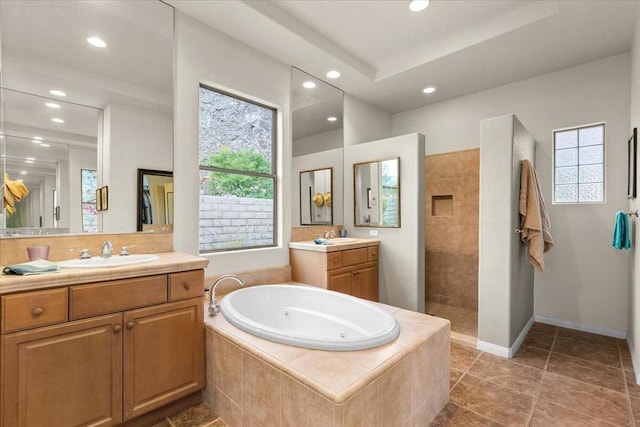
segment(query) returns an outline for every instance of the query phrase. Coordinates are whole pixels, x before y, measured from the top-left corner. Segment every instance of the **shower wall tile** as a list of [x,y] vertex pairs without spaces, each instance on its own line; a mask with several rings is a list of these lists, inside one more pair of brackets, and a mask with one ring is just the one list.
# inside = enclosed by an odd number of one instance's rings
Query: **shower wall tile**
[[[442,154],[426,156],[425,161],[425,290],[426,300],[473,309],[477,309],[478,293],[477,289],[478,271],[479,195],[479,149]],[[432,210],[432,196],[451,196],[453,209],[450,216],[434,216]]]

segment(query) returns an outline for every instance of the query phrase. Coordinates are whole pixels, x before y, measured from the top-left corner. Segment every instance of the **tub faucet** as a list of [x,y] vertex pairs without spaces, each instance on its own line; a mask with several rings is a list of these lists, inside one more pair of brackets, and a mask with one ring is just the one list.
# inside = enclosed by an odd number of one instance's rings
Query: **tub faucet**
[[103,258],[110,258],[112,255],[113,246],[111,242],[107,240],[103,242],[100,256]]
[[221,311],[221,307],[217,302],[215,295],[216,288],[219,284],[227,279],[232,279],[236,281],[242,287],[245,283],[241,278],[233,274],[225,274],[216,279],[210,289],[209,294],[209,306],[208,308],[209,316],[212,317],[216,315]]

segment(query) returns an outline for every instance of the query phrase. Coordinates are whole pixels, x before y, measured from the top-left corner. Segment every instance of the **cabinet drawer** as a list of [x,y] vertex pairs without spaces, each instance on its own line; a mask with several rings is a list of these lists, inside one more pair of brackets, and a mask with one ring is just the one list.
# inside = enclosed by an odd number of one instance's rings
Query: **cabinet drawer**
[[74,286],[70,287],[70,319],[74,320],[104,314],[127,310],[167,302],[167,275],[162,275],[112,281],[88,285]]
[[169,282],[169,301],[174,301],[198,297],[202,297],[204,294],[204,270],[197,270],[195,271],[183,272],[170,274],[168,278]]
[[328,252],[326,255],[327,266],[326,268],[327,270],[331,270],[342,267],[343,266],[342,261],[342,253],[341,251],[338,251],[334,252]]
[[342,266],[350,266],[362,263],[367,262],[367,248],[358,248],[360,249],[355,249],[342,251]]
[[2,333],[14,331],[65,322],[67,319],[67,288],[62,289],[58,289],[3,296],[2,299]]
[[378,246],[371,246],[367,248],[367,261],[374,261],[378,260]]

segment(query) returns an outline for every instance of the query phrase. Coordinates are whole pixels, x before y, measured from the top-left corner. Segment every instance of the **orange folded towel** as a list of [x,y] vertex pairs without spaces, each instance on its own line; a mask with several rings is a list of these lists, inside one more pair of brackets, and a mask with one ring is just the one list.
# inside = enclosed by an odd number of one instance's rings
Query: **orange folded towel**
[[521,172],[519,206],[521,230],[521,240],[528,248],[528,258],[530,263],[541,271],[544,271],[544,252],[547,252],[553,245],[553,240],[550,231],[551,227],[546,208],[535,170],[528,159],[521,162]]

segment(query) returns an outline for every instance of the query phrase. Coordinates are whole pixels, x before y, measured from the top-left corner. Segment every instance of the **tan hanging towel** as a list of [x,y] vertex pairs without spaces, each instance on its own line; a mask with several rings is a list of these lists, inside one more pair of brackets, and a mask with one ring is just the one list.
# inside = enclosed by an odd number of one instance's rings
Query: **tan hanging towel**
[[528,248],[528,258],[530,263],[541,271],[544,271],[544,252],[547,252],[553,245],[553,240],[550,231],[551,226],[545,204],[535,170],[528,159],[521,161],[521,171],[519,205],[521,236],[521,240]]

